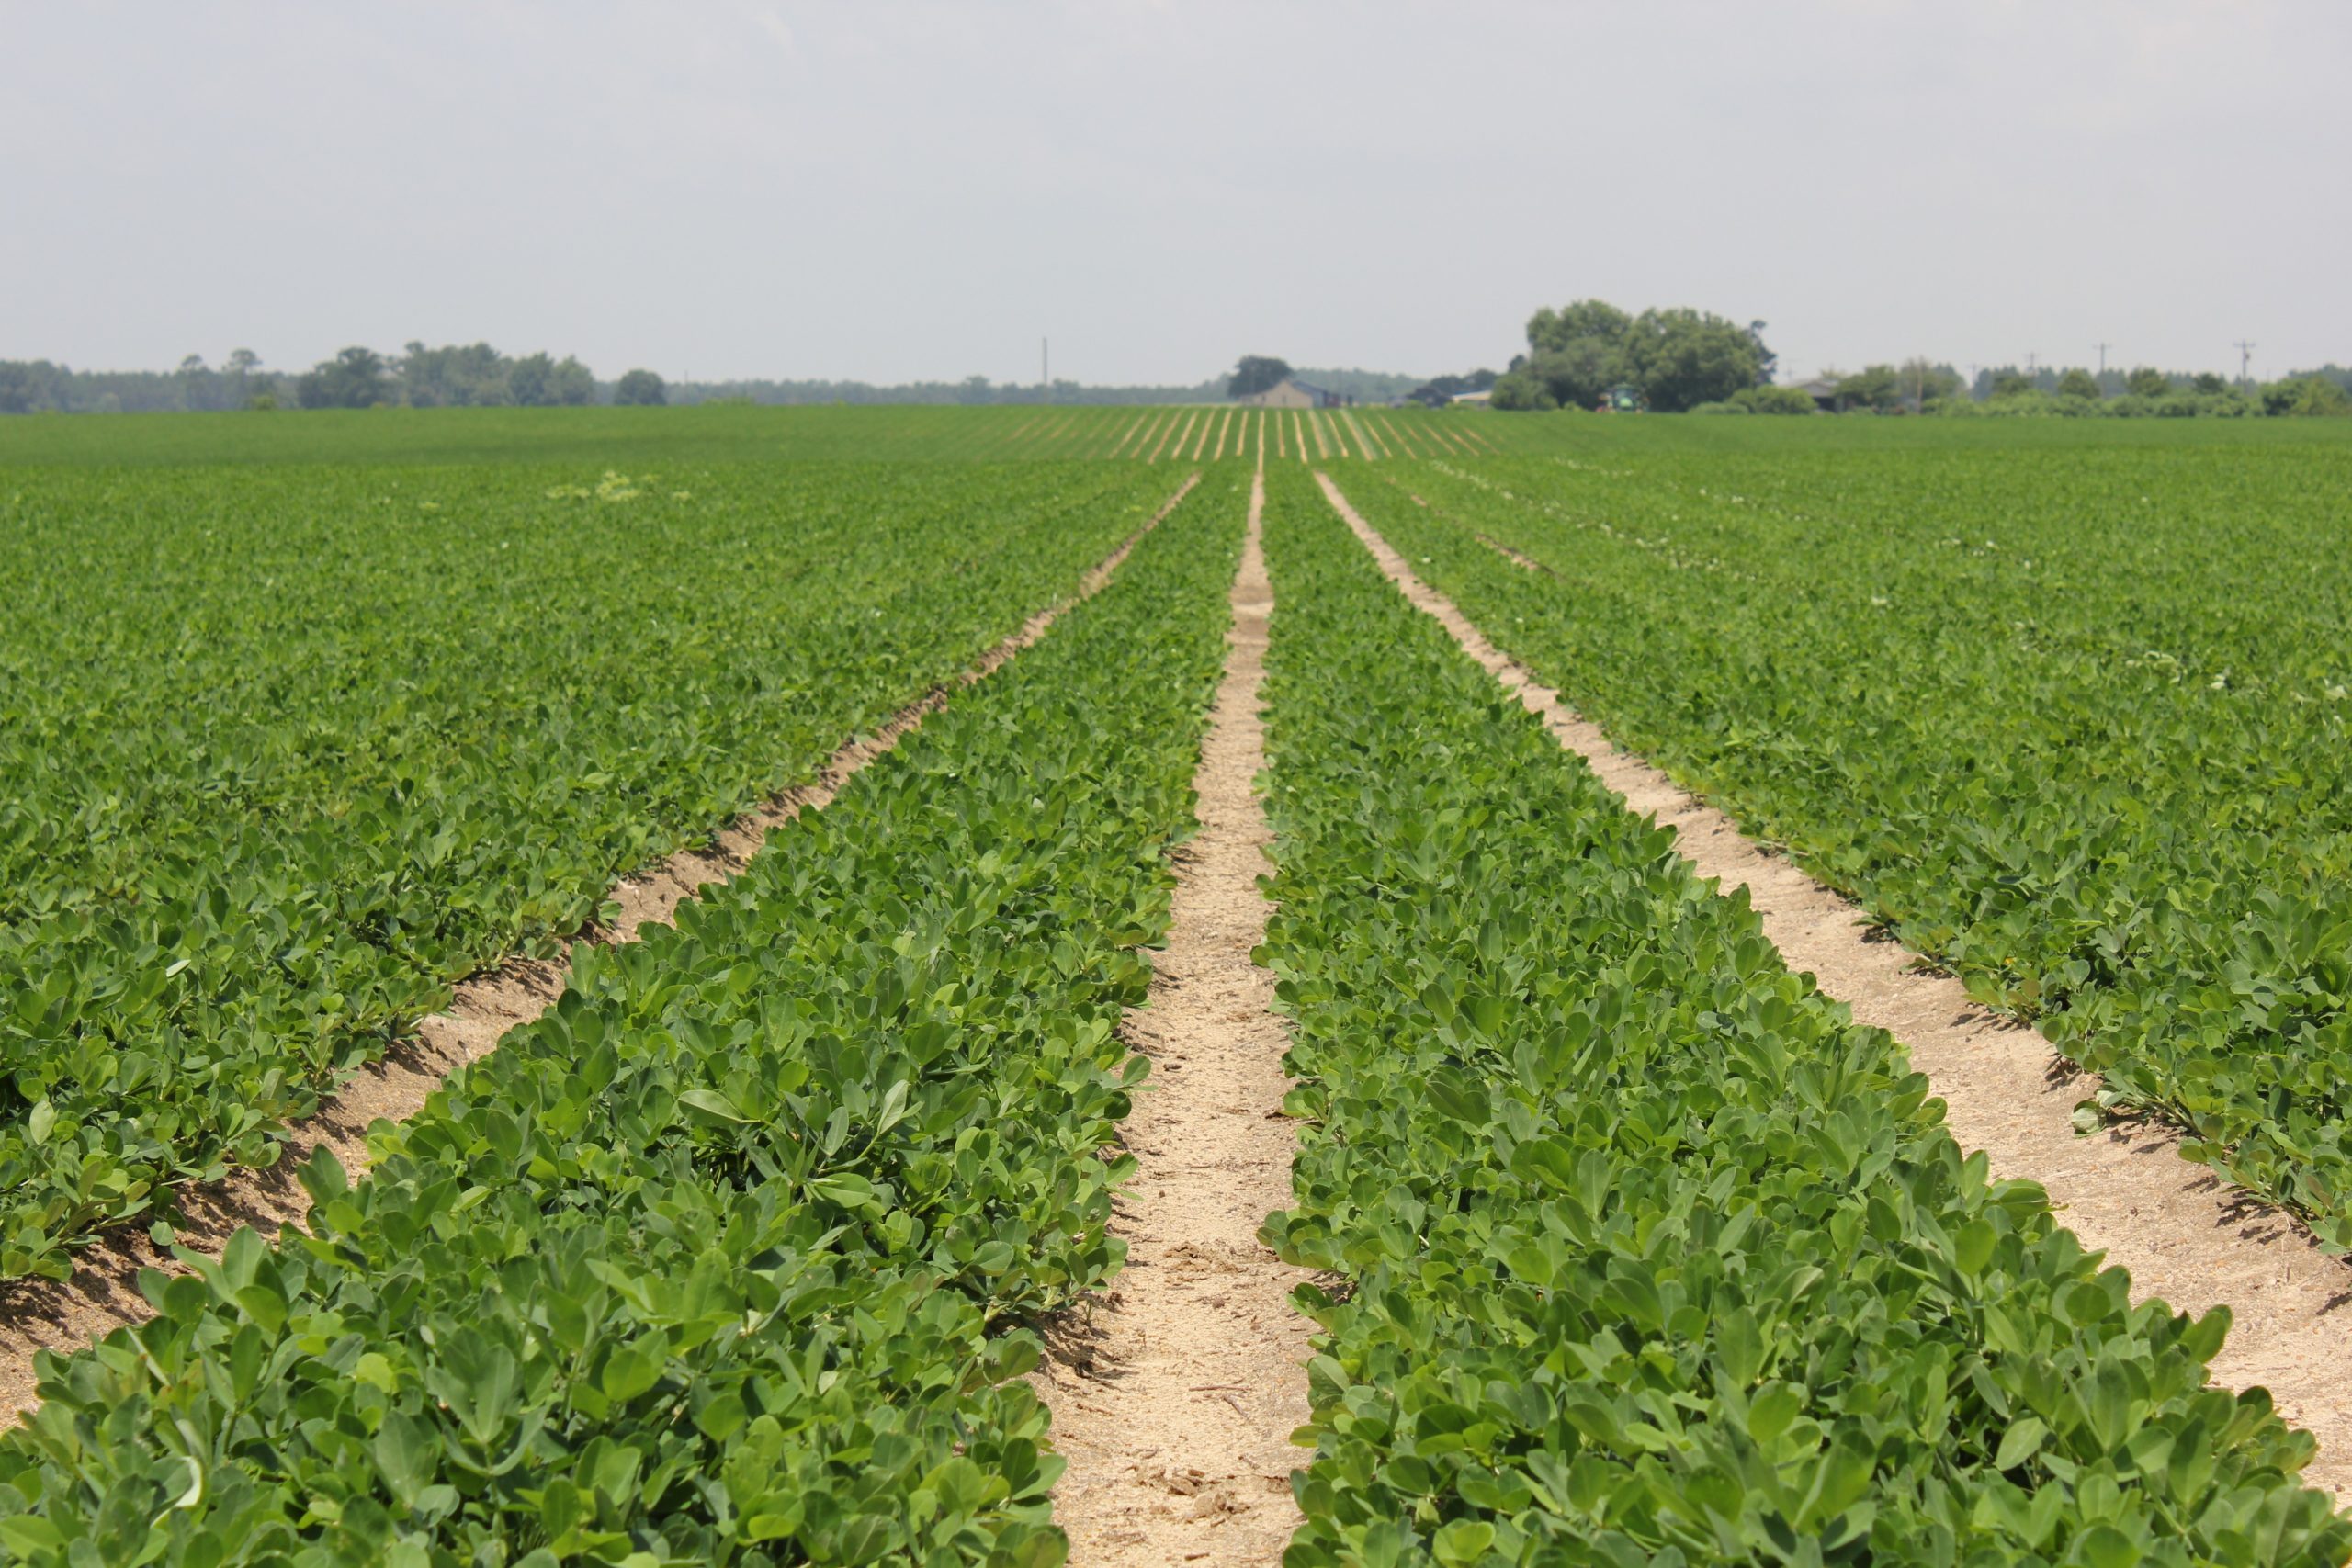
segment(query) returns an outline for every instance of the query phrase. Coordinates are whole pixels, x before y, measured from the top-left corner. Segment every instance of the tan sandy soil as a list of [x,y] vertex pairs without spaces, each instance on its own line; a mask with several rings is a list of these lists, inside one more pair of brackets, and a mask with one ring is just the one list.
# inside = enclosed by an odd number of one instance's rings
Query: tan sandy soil
[[1056,1519],[1071,1537],[1073,1568],[1175,1563],[1275,1564],[1299,1520],[1287,1479],[1305,1456],[1287,1438],[1308,1416],[1305,1368],[1312,1325],[1286,1299],[1306,1273],[1280,1263],[1256,1236],[1265,1214],[1289,1203],[1294,1127],[1283,1114],[1284,1029],[1271,1011],[1273,977],[1250,961],[1272,909],[1257,886],[1270,836],[1252,783],[1265,761],[1257,700],[1272,597],[1259,546],[1263,477],[1254,481],[1249,533],[1233,593],[1229,651],[1195,779],[1202,831],[1180,851],[1170,931],[1144,1006],[1129,1013],[1122,1032],[1153,1067],[1123,1134],[1139,1169],[1120,1198],[1113,1228],[1130,1248],[1115,1285],[1060,1317],[1048,1332],[1049,1358],[1032,1381],[1053,1411],[1053,1441],[1069,1466],[1055,1491]]
[[1209,459],[1213,462],[1221,459],[1233,419],[1233,411],[1227,409],[1218,423],[1215,449]]
[[[318,1147],[329,1148],[355,1179],[369,1165],[366,1134],[374,1123],[413,1116],[447,1073],[487,1054],[508,1030],[537,1018],[561,995],[570,963],[515,959],[459,984],[449,1009],[420,1021],[413,1039],[401,1042],[386,1059],[360,1071],[318,1114],[294,1126],[279,1163],[266,1170],[237,1170],[221,1182],[181,1194],[177,1245],[216,1256],[236,1229],[248,1224],[270,1235],[308,1216],[309,1199],[293,1175]],[[684,851],[615,885],[606,897],[620,908],[614,924],[582,935],[603,944],[632,942],[650,925],[673,923],[678,904],[738,874],[771,831],[805,810],[823,808],[855,773],[889,750],[958,690],[972,685],[1035,642],[1066,610],[1098,592],[1141,537],[1171,512],[1200,479],[1194,472],[1153,516],[1082,578],[1075,594],[1033,616],[951,684],[935,690],[833,753],[814,783],[778,795],[721,830],[711,848]],[[184,1266],[138,1229],[105,1239],[78,1255],[70,1281],[17,1280],[0,1286],[0,1424],[12,1424],[37,1398],[32,1358],[41,1348],[69,1351],[153,1315],[135,1283],[142,1268],[184,1273]]]
[[1182,411],[1179,410],[1170,413],[1167,421],[1160,430],[1159,441],[1155,446],[1148,461],[1156,464],[1168,447],[1183,418]]
[[1306,429],[1306,415],[1304,412],[1293,410],[1294,424],[1297,439],[1298,456],[1302,462],[1312,461],[1307,446]]
[[1127,421],[1123,426],[1119,438],[1108,455],[1112,458],[1118,457],[1141,427],[1148,422],[1148,415]]
[[1408,419],[1396,418],[1383,415],[1379,428],[1382,437],[1396,453],[1408,457],[1426,456],[1426,449],[1422,445],[1424,438]]
[[2211,1370],[2214,1382],[2235,1390],[2266,1386],[2284,1416],[2319,1439],[2320,1454],[2304,1477],[2344,1501],[2352,1498],[2352,1268],[2324,1254],[2294,1218],[2220,1184],[2205,1168],[2177,1156],[2177,1134],[2164,1127],[2131,1122],[2086,1137],[2073,1131],[2072,1110],[2098,1088],[2096,1077],[2073,1072],[2037,1031],[2007,1023],[1970,1001],[1958,980],[1923,972],[1920,958],[1898,943],[1870,937],[1872,923],[1861,909],[1743,836],[1730,818],[1694,798],[1639,757],[1618,750],[1604,734],[1493,647],[1450,602],[1426,586],[1349,504],[1329,478],[1318,476],[1332,503],[1415,604],[1432,615],[1634,810],[1675,829],[1680,852],[1725,892],[1743,886],[1790,968],[1812,974],[1825,994],[1849,1004],[1857,1021],[1894,1032],[1947,1107],[1948,1125],[1963,1148],[1986,1152],[1996,1177],[2038,1180],[2081,1242],[2131,1272],[2134,1301],[2154,1298],[2193,1314],[2227,1304],[2235,1323]]
[[1368,430],[1371,423],[1368,417],[1360,419],[1354,411],[1347,411],[1340,416],[1355,434],[1357,441],[1367,458],[1379,459],[1388,455],[1385,446],[1373,437],[1378,433]]
[[[1199,423],[1199,433],[1192,446],[1191,460],[1197,462],[1203,458],[1215,421],[1215,412],[1204,412],[1197,416]],[[1189,420],[1186,434],[1190,435],[1193,426]]]

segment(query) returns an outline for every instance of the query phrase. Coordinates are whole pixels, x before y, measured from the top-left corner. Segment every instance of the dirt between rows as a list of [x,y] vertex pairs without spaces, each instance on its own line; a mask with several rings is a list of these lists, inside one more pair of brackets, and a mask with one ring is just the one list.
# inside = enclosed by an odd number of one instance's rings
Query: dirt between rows
[[[373,1123],[414,1116],[449,1072],[487,1054],[505,1032],[541,1015],[562,994],[570,963],[515,958],[459,984],[448,1009],[419,1021],[414,1035],[353,1077],[317,1114],[293,1126],[278,1163],[267,1169],[239,1169],[219,1183],[182,1192],[175,1222],[178,1247],[215,1256],[239,1226],[252,1225],[268,1235],[305,1220],[311,1203],[294,1174],[320,1146],[329,1149],[356,1179],[370,1164],[366,1135]],[[1196,471],[1150,518],[1082,577],[1075,593],[1038,614],[986,652],[968,671],[836,750],[812,784],[777,795],[722,829],[709,847],[686,850],[616,884],[606,897],[620,908],[613,924],[582,932],[582,939],[606,944],[633,942],[650,926],[673,923],[678,905],[738,874],[770,833],[805,810],[822,809],[854,773],[888,752],[956,692],[976,683],[1039,639],[1060,615],[1100,591],[1142,537],[1174,510],[1200,479]],[[70,1281],[20,1280],[0,1285],[0,1428],[15,1424],[38,1398],[33,1358],[42,1348],[69,1352],[153,1314],[136,1285],[141,1269],[187,1270],[137,1228],[105,1238],[78,1254]]]
[[1032,1382],[1052,1411],[1052,1441],[1069,1467],[1055,1489],[1055,1510],[1079,1568],[1209,1561],[1223,1564],[1276,1564],[1300,1519],[1287,1480],[1304,1456],[1287,1438],[1308,1416],[1305,1367],[1312,1325],[1287,1299],[1306,1272],[1281,1263],[1256,1236],[1265,1214],[1288,1203],[1295,1134],[1283,1111],[1284,1030],[1272,1010],[1273,977],[1250,961],[1272,908],[1256,886],[1271,837],[1253,782],[1265,762],[1258,698],[1272,595],[1259,543],[1263,472],[1253,484],[1248,535],[1233,593],[1227,659],[1194,780],[1202,830],[1179,852],[1170,930],[1145,1004],[1126,1015],[1122,1035],[1153,1069],[1123,1133],[1138,1171],[1118,1199],[1113,1229],[1129,1247],[1116,1283],[1047,1326],[1048,1357]]
[[2206,1168],[2177,1156],[2178,1134],[2157,1124],[2127,1122],[2086,1137],[2073,1130],[2073,1108],[2098,1089],[2097,1077],[2074,1071],[2037,1031],[2005,1021],[1972,1001],[1957,979],[1924,972],[1922,958],[1899,943],[1869,936],[1873,923],[1861,908],[1745,837],[1730,818],[1691,795],[1640,757],[1626,752],[1485,638],[1448,599],[1429,588],[1351,505],[1329,476],[1317,475],[1329,500],[1414,604],[1430,614],[1634,810],[1676,830],[1679,852],[1726,892],[1742,886],[1791,969],[1813,974],[1822,992],[1849,1005],[1856,1021],[1895,1034],[1946,1106],[1948,1125],[1964,1149],[1985,1151],[1996,1177],[2036,1179],[2082,1243],[2130,1271],[2134,1302],[2155,1298],[2197,1314],[2226,1304],[2234,1324],[2211,1371],[2216,1383],[2236,1390],[2267,1387],[2285,1418],[2316,1437],[2320,1454],[2303,1476],[2344,1503],[2352,1499],[2352,1268],[2324,1254],[2293,1217],[2220,1183]]

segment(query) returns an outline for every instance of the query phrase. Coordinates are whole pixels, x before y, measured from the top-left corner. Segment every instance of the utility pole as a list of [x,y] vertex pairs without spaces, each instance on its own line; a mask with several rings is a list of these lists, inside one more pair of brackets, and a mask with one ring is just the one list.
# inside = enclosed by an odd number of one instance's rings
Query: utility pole
[[1041,401],[1050,403],[1051,387],[1049,362],[1049,339],[1041,336]]
[[2034,380],[2037,377],[2037,367],[2038,351],[2029,351],[2027,357],[2026,371],[2029,380]]
[[2099,355],[2098,364],[2098,373],[2102,378],[2106,369],[2106,355],[2111,345],[2104,341],[2096,345]]
[[2251,342],[2241,340],[2234,344],[2241,353],[2241,368],[2240,384],[2244,385],[2250,381],[2249,368],[2251,353],[2256,344]]

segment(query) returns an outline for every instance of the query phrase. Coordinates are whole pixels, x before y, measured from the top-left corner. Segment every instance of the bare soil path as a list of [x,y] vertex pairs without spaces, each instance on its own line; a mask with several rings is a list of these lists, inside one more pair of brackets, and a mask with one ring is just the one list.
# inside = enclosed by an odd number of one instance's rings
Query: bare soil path
[[1180,1563],[1275,1565],[1300,1520],[1287,1482],[1304,1455],[1287,1438],[1308,1416],[1305,1368],[1312,1325],[1287,1300],[1305,1272],[1280,1263],[1256,1236],[1265,1214],[1289,1203],[1295,1132],[1283,1113],[1284,1029],[1272,1012],[1273,977],[1250,961],[1272,909],[1257,885],[1270,835],[1252,782],[1265,761],[1257,700],[1272,597],[1259,545],[1263,477],[1254,480],[1249,530],[1234,592],[1229,652],[1195,779],[1202,831],[1180,852],[1170,932],[1145,1005],[1127,1015],[1125,1036],[1153,1066],[1124,1134],[1139,1170],[1120,1199],[1114,1227],[1130,1248],[1115,1286],[1058,1321],[1035,1385],[1053,1411],[1052,1439],[1069,1465],[1055,1492],[1056,1519],[1070,1536],[1073,1568]]
[[1369,418],[1360,420],[1352,411],[1342,411],[1339,417],[1341,423],[1353,432],[1358,445],[1366,459],[1377,459],[1388,456],[1385,446],[1375,442],[1367,432]]
[[1894,1033],[1946,1106],[1949,1127],[1964,1149],[1985,1151],[1996,1177],[2038,1180],[2082,1243],[2131,1271],[2134,1301],[2160,1298],[2179,1311],[2230,1307],[2234,1325],[2211,1369],[2215,1382],[2234,1389],[2267,1387],[2285,1418],[2316,1437],[2321,1451],[2304,1479],[2352,1502],[2352,1268],[2322,1253],[2294,1219],[2220,1185],[2205,1168],[2177,1157],[2177,1136],[2162,1127],[2129,1123],[2086,1137],[2073,1131],[2072,1109],[2098,1088],[2096,1078],[2072,1073],[2038,1032],[2003,1021],[1971,1001],[1957,979],[1922,972],[1918,956],[1895,942],[1871,939],[1864,911],[1745,837],[1729,817],[1696,799],[1640,757],[1619,750],[1604,733],[1496,649],[1446,598],[1429,588],[1355,511],[1328,476],[1317,475],[1329,501],[1412,602],[1433,616],[1635,811],[1676,830],[1679,852],[1726,892],[1745,885],[1766,931],[1792,970],[1812,973],[1824,993],[1849,1005],[1856,1021]]
[[[176,1245],[215,1256],[240,1226],[250,1224],[268,1235],[306,1218],[311,1201],[294,1175],[318,1147],[329,1148],[355,1179],[369,1166],[367,1132],[378,1121],[401,1121],[416,1113],[449,1072],[489,1053],[508,1030],[538,1017],[562,995],[570,962],[515,959],[459,984],[450,1008],[419,1021],[415,1038],[361,1072],[316,1115],[296,1125],[276,1167],[235,1171],[220,1183],[181,1194]],[[1036,614],[951,683],[936,689],[833,752],[815,782],[774,796],[722,830],[709,848],[684,851],[616,884],[606,897],[620,907],[615,924],[584,934],[605,945],[635,941],[648,926],[673,923],[678,905],[738,874],[769,833],[805,810],[822,809],[856,773],[891,750],[955,693],[978,682],[1039,639],[1060,615],[1100,591],[1141,538],[1174,510],[1200,479],[1194,472],[1152,516],[1086,574],[1072,595]],[[186,1268],[140,1229],[102,1240],[79,1255],[70,1281],[18,1280],[0,1286],[0,1425],[10,1425],[37,1400],[33,1357],[42,1348],[68,1352],[153,1314],[136,1287],[142,1268],[183,1273]]]

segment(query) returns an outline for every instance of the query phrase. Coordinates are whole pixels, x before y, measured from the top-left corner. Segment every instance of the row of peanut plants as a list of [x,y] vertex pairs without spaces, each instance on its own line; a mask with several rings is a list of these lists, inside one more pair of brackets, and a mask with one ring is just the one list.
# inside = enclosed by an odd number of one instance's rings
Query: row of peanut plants
[[1222,653],[1243,495],[1232,474],[1198,491],[1141,544],[1107,589],[852,781],[832,806],[780,828],[742,873],[631,947],[582,950],[560,1003],[443,1086],[418,1117],[374,1130],[370,1175],[356,1184],[324,1154],[300,1171],[315,1206],[277,1244],[241,1231],[218,1261],[185,1254],[188,1274],[141,1278],[154,1317],[69,1358],[42,1353],[40,1408],[0,1444],[0,1556],[28,1563],[493,1564],[1058,1562],[1042,1407],[1016,1377],[1035,1357],[1021,1322],[1101,1281],[1122,1254],[1105,1231],[1112,1187],[1132,1166],[1110,1145],[1138,1074],[1113,1026],[1146,989],[1145,945],[1166,928],[1171,845],[1192,827],[1190,780]]
[[945,680],[1076,581],[1174,487],[1169,477],[1073,467],[1008,469],[737,465],[714,471],[248,468],[19,470],[0,480],[0,575],[11,581],[12,612],[0,640],[0,1277],[67,1274],[74,1245],[165,1205],[175,1186],[275,1158],[283,1127],[451,997],[453,982],[515,950],[543,953],[592,919],[615,878],[709,834],[769,791],[807,780],[843,740]]
[[1634,817],[1381,574],[1296,468],[1271,469],[1266,542],[1277,601],[1267,690],[1277,911],[1261,951],[1294,1023],[1292,1111],[1305,1121],[1293,1206],[1266,1230],[1285,1258],[1339,1278],[1301,1293],[1323,1330],[1310,1369],[1315,1457],[1295,1487],[1306,1518],[1287,1563],[2335,1563],[2352,1551],[2352,1529],[2297,1480],[2313,1448],[2263,1396],[2205,1386],[2228,1319],[2130,1303],[2125,1276],[2086,1255],[2031,1182],[1989,1180],[1983,1156],[1964,1156],[1901,1049],[1787,971],[1742,897],[1721,897],[1673,852],[1671,833]]
[[[2061,1052],[2104,1080],[2083,1117],[2155,1111],[2189,1132],[2182,1151],[2235,1183],[2299,1210],[2331,1249],[2352,1247],[2352,572],[2339,546],[2352,446],[2302,442],[2083,450],[1915,450],[1692,457],[1642,453],[1542,463],[1399,468],[1391,485],[1359,486],[1367,510],[1494,638],[1606,728],[1858,900],[1905,942],[1963,978],[1979,1000],[2041,1027]],[[1542,564],[1521,570],[1479,543],[1481,534]]]

